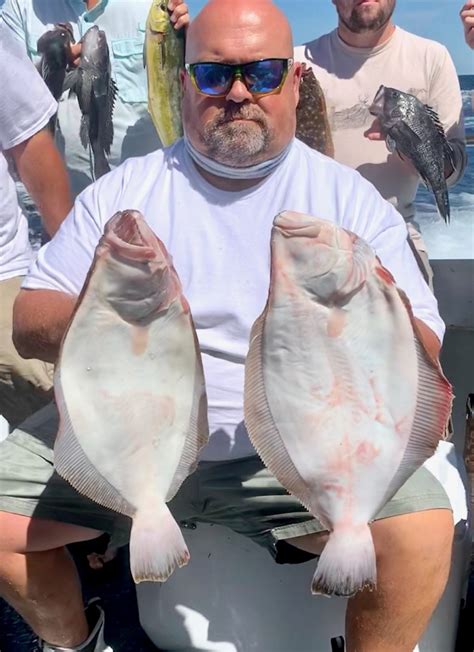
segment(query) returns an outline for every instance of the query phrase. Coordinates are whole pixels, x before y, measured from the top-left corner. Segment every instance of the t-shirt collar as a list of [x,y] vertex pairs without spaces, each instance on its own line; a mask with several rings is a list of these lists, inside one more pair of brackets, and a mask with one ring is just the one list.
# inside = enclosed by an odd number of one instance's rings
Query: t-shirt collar
[[396,26],[391,36],[385,41],[377,46],[364,48],[351,46],[344,42],[339,35],[337,28],[332,32],[331,37],[334,46],[342,51],[351,55],[351,56],[363,58],[368,58],[377,54],[384,50],[389,49],[392,45],[399,32],[399,28]]

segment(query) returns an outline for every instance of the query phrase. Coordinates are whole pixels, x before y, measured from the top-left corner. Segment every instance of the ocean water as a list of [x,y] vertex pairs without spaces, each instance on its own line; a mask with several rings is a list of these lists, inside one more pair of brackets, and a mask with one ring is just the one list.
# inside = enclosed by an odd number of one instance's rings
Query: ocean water
[[[467,149],[468,153],[468,164],[462,180],[449,190],[449,194],[451,209],[451,221],[449,225],[445,224],[443,219],[438,215],[432,194],[421,184],[418,191],[416,200],[417,220],[431,259],[474,259],[474,145],[469,145]],[[474,75],[462,75],[459,77],[463,101],[463,108],[465,120],[466,134],[474,139]]]
[[[435,259],[474,259],[474,145],[469,145],[468,150],[468,164],[463,179],[453,188],[449,192],[451,208],[451,222],[447,226],[438,214],[432,194],[421,183],[416,199],[417,221],[427,246],[430,258]],[[459,78],[462,91],[464,116],[465,116],[466,133],[474,138],[474,75],[461,75]],[[33,206],[26,206],[30,227],[30,238],[34,248],[39,248],[41,236],[41,225],[39,217]]]

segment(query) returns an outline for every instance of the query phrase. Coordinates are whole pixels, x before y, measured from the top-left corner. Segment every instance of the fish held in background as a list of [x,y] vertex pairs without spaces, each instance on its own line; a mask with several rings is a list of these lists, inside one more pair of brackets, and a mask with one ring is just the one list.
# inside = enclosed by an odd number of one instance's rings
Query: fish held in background
[[174,496],[185,479],[194,470],[199,452],[208,440],[207,403],[201,357],[189,307],[182,293],[181,285],[164,245],[154,234],[138,211],[124,211],[114,215],[106,225],[73,317],[63,341],[55,378],[55,394],[60,416],[60,426],[54,449],[54,463],[59,474],[81,493],[100,504],[130,517],[132,521],[130,544],[131,568],[134,581],[165,581],[176,567],[187,563],[189,555],[182,533],[166,505]]
[[376,559],[369,523],[410,476],[435,451],[449,417],[452,400],[451,386],[443,375],[438,360],[432,359],[419,339],[407,298],[396,286],[389,272],[382,267],[368,243],[328,221],[292,212],[283,212],[275,218],[271,240],[271,280],[267,305],[252,329],[249,353],[246,361],[244,403],[245,421],[251,440],[266,466],[330,533],[313,578],[312,592],[347,596],[376,583]]
[[183,135],[181,115],[181,85],[179,77],[180,70],[184,67],[184,30],[175,30],[171,21],[166,1],[153,0],[147,19],[146,28],[144,59],[147,71],[148,89],[148,109],[163,146],[169,146]]
[[304,65],[299,89],[300,97],[296,112],[297,123],[296,130],[296,137],[312,148],[330,157],[334,157],[334,147],[327,114],[326,102],[323,91],[311,67]]
[[392,88],[381,85],[377,92],[373,102],[369,109],[370,113],[378,118],[390,153],[396,151],[411,161],[426,185],[433,192],[439,213],[447,224],[450,219],[449,198],[445,176],[445,165],[448,161],[454,168],[454,153],[447,139],[442,125],[435,111],[412,95]]
[[111,67],[108,46],[105,33],[96,26],[92,26],[81,40],[82,46],[79,65],[76,70],[69,74],[66,83],[72,92],[76,93],[82,115],[80,130],[80,137],[82,145],[86,148],[90,145],[92,150],[94,161],[94,175],[96,179],[111,170],[107,158],[110,153],[114,135],[112,118],[117,89],[111,75]]
[[[64,89],[63,88],[67,69],[71,61],[71,46],[75,41],[72,27],[70,23],[59,23],[54,25],[54,28],[44,33],[37,41],[37,49],[41,57],[37,65],[38,70],[54,98],[59,101]],[[50,129],[54,135],[56,123],[56,114],[50,119]]]

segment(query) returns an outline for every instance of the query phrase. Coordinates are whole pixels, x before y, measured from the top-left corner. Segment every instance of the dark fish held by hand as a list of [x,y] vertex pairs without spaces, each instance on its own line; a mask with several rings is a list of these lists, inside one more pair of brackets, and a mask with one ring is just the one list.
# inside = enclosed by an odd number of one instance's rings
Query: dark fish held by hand
[[[43,34],[37,41],[37,49],[41,57],[37,65],[38,70],[54,98],[58,101],[62,95],[66,71],[71,59],[71,46],[75,41],[71,24],[69,23],[58,23],[54,27]],[[56,115],[50,119],[50,128],[54,134],[56,122]]]
[[446,137],[444,130],[436,113],[432,108],[424,104],[413,95],[381,85],[369,110],[375,116],[379,119],[389,151],[398,153],[411,161],[426,185],[433,193],[440,214],[448,224],[450,218],[449,198],[445,176],[445,166],[447,162],[454,166],[454,153]]
[[96,26],[92,26],[86,33],[82,39],[82,46],[79,66],[70,76],[66,83],[77,95],[82,117],[80,129],[80,136],[82,144],[86,149],[90,144],[94,160],[94,175],[96,179],[111,170],[107,158],[110,152],[114,134],[112,118],[117,88],[111,76],[111,66],[108,46],[105,33]]
[[312,148],[330,157],[334,157],[334,148],[328,119],[325,99],[323,91],[311,68],[307,67],[303,64],[303,71],[300,86],[300,97],[296,112],[297,120],[296,137]]

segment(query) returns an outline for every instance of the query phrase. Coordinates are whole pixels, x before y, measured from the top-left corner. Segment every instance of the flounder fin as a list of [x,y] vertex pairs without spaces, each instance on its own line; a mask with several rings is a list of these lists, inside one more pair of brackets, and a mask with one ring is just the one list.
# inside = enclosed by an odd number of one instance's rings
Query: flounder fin
[[92,500],[105,507],[129,516],[133,516],[135,510],[106,479],[101,476],[86,456],[79,443],[75,434],[61,389],[60,378],[60,368],[58,368],[55,375],[55,393],[60,415],[60,424],[54,447],[54,465],[57,473],[79,492]]
[[190,419],[189,428],[180,460],[171,484],[165,499],[167,502],[171,500],[177,492],[183,482],[196,468],[200,450],[207,444],[209,435],[209,429],[207,417],[207,400],[204,381],[204,374],[199,349],[197,345],[197,337],[195,336],[197,358],[196,363],[194,398]]
[[408,299],[402,291],[398,290],[401,297],[410,315],[413,327],[417,357],[418,377],[417,398],[414,419],[412,429],[402,461],[386,493],[385,501],[389,500],[415,470],[434,454],[440,440],[444,439],[452,407],[453,397],[452,386],[443,374],[439,361],[432,356],[426,349],[423,344],[416,325]]
[[334,595],[344,597],[353,596],[356,592],[365,587],[374,587],[376,583],[376,561],[374,545],[369,525],[363,524],[342,532],[338,532],[337,528],[331,533],[320,557],[313,577],[311,589],[313,594]]
[[130,562],[132,575],[136,584],[142,581],[156,581],[165,582],[177,566],[182,567],[188,563],[190,556],[180,528],[174,519],[164,502],[158,509],[154,504],[153,509],[143,510],[138,510],[133,519],[130,541]]
[[245,424],[251,441],[265,465],[269,468],[283,486],[290,492],[309,510],[310,496],[300,475],[288,454],[287,450],[272,416],[265,392],[262,355],[263,331],[266,309],[264,313],[257,319],[252,328],[250,339],[250,345],[245,364],[244,409]]

